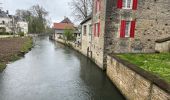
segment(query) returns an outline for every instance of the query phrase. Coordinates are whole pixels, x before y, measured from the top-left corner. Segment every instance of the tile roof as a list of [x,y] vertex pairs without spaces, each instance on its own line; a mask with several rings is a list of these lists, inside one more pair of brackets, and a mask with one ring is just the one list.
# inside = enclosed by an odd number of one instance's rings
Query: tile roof
[[74,29],[74,25],[71,23],[54,23],[53,28],[54,29],[62,30],[67,29]]

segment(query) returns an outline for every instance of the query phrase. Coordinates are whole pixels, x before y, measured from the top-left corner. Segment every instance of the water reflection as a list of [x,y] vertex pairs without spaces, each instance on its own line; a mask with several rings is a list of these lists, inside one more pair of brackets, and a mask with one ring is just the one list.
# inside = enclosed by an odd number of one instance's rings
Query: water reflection
[[48,37],[38,37],[35,41],[35,47],[22,59],[13,63],[8,65],[7,69],[2,73],[0,75],[0,100],[124,100],[123,96],[119,92],[112,84],[106,76],[95,64],[85,57],[75,51],[68,48],[62,45],[48,40]]

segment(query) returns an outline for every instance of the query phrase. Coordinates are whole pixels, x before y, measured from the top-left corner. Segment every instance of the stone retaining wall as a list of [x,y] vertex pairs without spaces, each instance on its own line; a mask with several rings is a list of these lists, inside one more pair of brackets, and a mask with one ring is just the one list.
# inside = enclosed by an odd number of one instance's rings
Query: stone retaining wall
[[106,71],[108,76],[111,80],[118,88],[127,99],[132,100],[170,100],[170,84],[165,82],[165,81],[156,76],[153,75],[136,66],[118,58],[119,57],[113,56],[107,56],[107,71]]
[[69,45],[74,49],[77,51],[82,53],[83,54],[81,50],[80,46],[79,46],[72,42],[68,41],[67,42],[62,39],[56,39],[54,40],[60,43]]

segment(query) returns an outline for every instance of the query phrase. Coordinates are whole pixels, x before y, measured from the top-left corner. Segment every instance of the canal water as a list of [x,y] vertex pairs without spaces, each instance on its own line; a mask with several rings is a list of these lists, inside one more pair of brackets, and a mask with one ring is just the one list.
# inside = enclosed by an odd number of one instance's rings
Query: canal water
[[46,37],[38,37],[35,41],[35,47],[21,59],[8,65],[4,72],[0,74],[0,100],[124,100],[124,98],[107,77],[104,72],[99,69],[96,65],[84,56],[69,48],[57,43],[51,41]]

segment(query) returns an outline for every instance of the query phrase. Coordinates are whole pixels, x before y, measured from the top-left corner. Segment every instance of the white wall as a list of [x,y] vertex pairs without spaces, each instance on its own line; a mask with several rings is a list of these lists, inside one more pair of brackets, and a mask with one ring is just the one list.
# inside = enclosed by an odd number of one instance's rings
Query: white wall
[[[0,27],[4,27],[6,30],[6,32],[12,32],[11,27],[12,29],[13,24],[12,26],[12,19],[11,19],[7,17],[8,18],[0,18]],[[5,23],[3,25],[3,20]]]
[[18,31],[24,32],[26,35],[28,32],[28,23],[24,21],[18,21],[17,24]]

